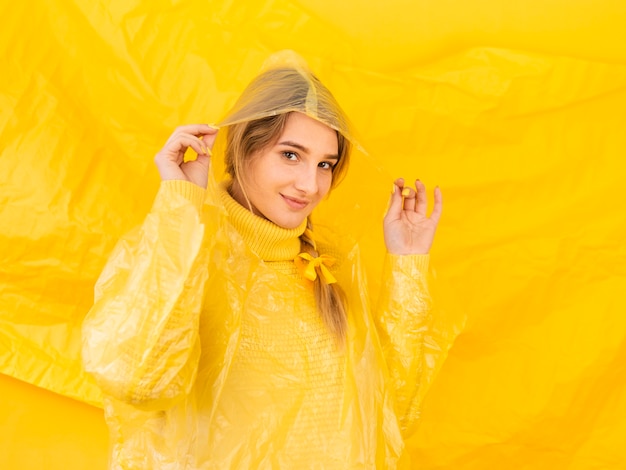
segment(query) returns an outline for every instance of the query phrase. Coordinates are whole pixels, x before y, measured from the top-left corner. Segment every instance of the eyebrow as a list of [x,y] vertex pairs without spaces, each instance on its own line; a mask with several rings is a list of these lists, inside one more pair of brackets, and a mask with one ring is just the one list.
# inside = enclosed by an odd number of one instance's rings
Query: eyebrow
[[[309,154],[310,150],[306,147],[296,142],[290,141],[282,141],[284,142],[279,142],[278,145],[282,145],[289,146],[296,148],[305,153]],[[339,156],[335,154],[327,154],[324,158],[335,160],[339,160]]]

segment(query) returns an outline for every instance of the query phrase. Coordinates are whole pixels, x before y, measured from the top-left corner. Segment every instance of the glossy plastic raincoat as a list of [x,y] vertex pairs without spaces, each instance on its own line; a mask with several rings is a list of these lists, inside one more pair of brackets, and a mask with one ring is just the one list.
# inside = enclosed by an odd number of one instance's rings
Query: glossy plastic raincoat
[[[435,330],[427,281],[428,255],[386,256],[381,293],[377,306],[372,310],[358,245],[349,239],[336,237],[321,225],[316,225],[315,238],[321,253],[336,258],[330,269],[345,293],[348,310],[348,335],[343,347],[336,344],[316,313],[311,284],[294,268],[293,252],[264,252],[258,245],[259,233],[281,234],[281,243],[298,243],[299,232],[290,233],[236,206],[211,176],[207,190],[183,181],[164,181],[144,225],[120,241],[98,281],[94,305],[83,326],[83,354],[86,368],[97,380],[105,395],[105,411],[112,438],[112,469],[334,468],[397,468],[411,465],[404,450],[404,438],[413,432],[418,418],[420,403],[441,352],[447,350],[447,336]],[[339,127],[318,113],[316,100],[329,99],[306,69],[300,69],[310,85],[305,98],[288,109],[270,109],[271,113],[297,111]],[[224,124],[259,115],[239,116],[236,108]]]

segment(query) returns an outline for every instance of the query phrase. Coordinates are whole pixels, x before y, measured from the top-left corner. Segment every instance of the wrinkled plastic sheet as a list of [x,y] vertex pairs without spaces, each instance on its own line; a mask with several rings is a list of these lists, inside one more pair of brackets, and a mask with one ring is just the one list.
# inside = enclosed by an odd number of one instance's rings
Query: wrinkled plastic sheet
[[621,468],[626,459],[621,445],[625,431],[624,363],[626,257],[623,179],[626,54],[620,34],[626,18],[623,7],[613,2],[525,2],[524,7],[476,1],[453,4],[433,2],[370,4],[366,10],[350,2],[278,2],[241,5],[232,3],[160,5],[146,2],[102,4],[78,2],[5,5],[0,8],[4,23],[0,36],[5,74],[0,75],[0,195],[0,371],[71,398],[99,404],[100,392],[81,369],[79,358],[79,326],[93,299],[93,284],[117,238],[139,223],[150,206],[158,184],[151,158],[176,124],[218,120],[271,51],[290,47],[301,53],[331,89],[351,117],[372,160],[356,161],[325,215],[339,220],[342,208],[362,207],[366,225],[356,228],[375,290],[381,256],[376,218],[389,184],[381,175],[415,177],[444,189],[445,211],[432,259],[451,315],[467,315],[468,322],[426,398],[421,425],[410,444],[419,468]]

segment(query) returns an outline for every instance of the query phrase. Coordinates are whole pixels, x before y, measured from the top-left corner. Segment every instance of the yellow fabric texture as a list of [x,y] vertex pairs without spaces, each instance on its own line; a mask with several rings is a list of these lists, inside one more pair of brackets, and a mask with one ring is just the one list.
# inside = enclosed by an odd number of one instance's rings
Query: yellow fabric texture
[[411,468],[402,437],[411,433],[419,415],[419,401],[455,335],[433,329],[431,301],[427,285],[428,255],[386,256],[384,294],[372,318],[358,251],[351,242],[339,247],[335,237],[316,236],[319,251],[339,260],[332,268],[347,296],[349,331],[345,347],[340,347],[317,313],[312,283],[299,275],[294,259],[300,251],[299,237],[307,225],[285,230],[249,212],[233,200],[223,188],[209,188],[205,209],[198,210],[198,189],[188,182],[165,181],[141,230],[119,242],[97,285],[95,304],[85,320],[83,346],[86,369],[95,376],[105,394],[105,411],[113,433],[113,468],[203,469],[215,468]]
[[[83,470],[88,449],[94,453],[90,468],[104,468],[106,445],[100,413],[66,397],[99,405],[101,392],[80,366],[80,324],[93,302],[93,285],[118,239],[144,219],[159,185],[152,158],[176,125],[219,120],[271,52],[290,48],[302,55],[343,105],[371,159],[355,159],[346,180],[320,208],[315,220],[334,220],[346,215],[366,222],[355,229],[372,293],[376,297],[383,263],[379,225],[392,177],[418,178],[443,188],[445,209],[432,255],[440,313],[456,318],[467,315],[467,323],[425,398],[419,426],[408,444],[415,468],[463,470],[493,468],[555,470],[617,469],[626,467],[623,439],[626,434],[625,345],[626,234],[623,150],[626,146],[626,52],[623,35],[626,13],[621,1],[541,0],[510,2],[491,0],[434,0],[370,2],[318,0],[147,2],[58,1],[0,3],[0,224],[0,371],[25,383],[0,375],[0,468]],[[64,410],[59,419],[49,409]],[[80,422],[82,434],[69,426]]]

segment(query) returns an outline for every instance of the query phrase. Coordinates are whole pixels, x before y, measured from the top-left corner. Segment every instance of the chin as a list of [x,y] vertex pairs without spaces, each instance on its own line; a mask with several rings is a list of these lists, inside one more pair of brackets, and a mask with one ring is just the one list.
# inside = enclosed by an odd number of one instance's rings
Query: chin
[[274,223],[282,228],[287,229],[294,229],[300,226],[303,220],[300,220],[296,222],[287,222],[287,223],[283,221],[275,222]]
[[270,221],[284,229],[294,229],[300,226],[305,219],[306,218],[300,218],[296,219],[292,218],[282,218],[279,217],[275,218],[269,218]]

